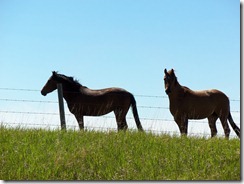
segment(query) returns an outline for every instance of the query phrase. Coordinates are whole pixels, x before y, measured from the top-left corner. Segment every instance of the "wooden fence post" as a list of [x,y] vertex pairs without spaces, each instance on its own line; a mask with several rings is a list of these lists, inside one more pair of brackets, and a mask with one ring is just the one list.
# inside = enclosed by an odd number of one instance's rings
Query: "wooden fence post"
[[60,83],[57,84],[58,93],[59,109],[60,114],[61,130],[66,130],[65,114],[64,108],[63,97],[63,93],[62,84]]

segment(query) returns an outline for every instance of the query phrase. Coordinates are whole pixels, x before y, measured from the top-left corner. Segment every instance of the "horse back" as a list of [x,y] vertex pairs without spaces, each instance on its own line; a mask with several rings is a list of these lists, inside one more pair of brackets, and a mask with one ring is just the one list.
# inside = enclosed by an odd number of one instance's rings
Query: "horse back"
[[191,90],[186,93],[186,101],[189,101],[189,103],[195,103],[200,106],[206,104],[206,105],[217,106],[222,106],[229,105],[229,100],[227,96],[221,91],[214,89],[210,89],[212,90],[193,91]]
[[188,88],[182,88],[185,90],[179,96],[178,94],[178,98],[172,99],[171,98],[170,106],[170,110],[173,115],[179,114],[178,115],[182,114],[186,115],[189,119],[201,119],[205,118],[214,113],[220,114],[218,113],[225,111],[225,112],[229,111],[229,100],[227,96],[222,92],[218,90],[214,89],[210,90],[195,91],[191,90]]
[[99,89],[95,90],[87,88],[83,89],[81,92],[84,97],[98,97],[111,96],[109,97],[118,96],[130,96],[131,94],[131,93],[125,90],[125,89],[113,87],[114,88],[109,88]]

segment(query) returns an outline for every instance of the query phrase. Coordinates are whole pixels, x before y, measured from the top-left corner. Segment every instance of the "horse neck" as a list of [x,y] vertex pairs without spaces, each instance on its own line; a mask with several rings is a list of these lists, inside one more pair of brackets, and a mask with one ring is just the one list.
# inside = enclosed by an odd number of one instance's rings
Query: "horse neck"
[[74,98],[79,92],[79,86],[75,86],[67,84],[63,84],[63,96],[67,102]]
[[175,84],[174,83],[174,88],[172,90],[170,95],[169,96],[170,101],[179,100],[177,99],[181,98],[183,93],[184,93],[184,89],[183,88],[178,82],[177,80]]

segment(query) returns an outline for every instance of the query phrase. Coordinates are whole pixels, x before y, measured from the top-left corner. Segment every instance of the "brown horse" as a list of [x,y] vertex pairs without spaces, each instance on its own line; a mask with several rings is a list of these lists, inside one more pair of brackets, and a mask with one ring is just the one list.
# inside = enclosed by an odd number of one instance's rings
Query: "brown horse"
[[84,123],[83,116],[97,116],[104,115],[110,112],[114,111],[118,127],[118,130],[125,130],[128,128],[126,120],[126,115],[131,105],[137,128],[143,132],[143,129],[139,119],[136,103],[134,96],[126,90],[119,88],[110,88],[97,90],[93,90],[81,85],[78,81],[73,79],[73,77],[68,77],[64,75],[53,72],[52,76],[50,77],[45,85],[41,91],[41,94],[45,96],[49,93],[57,89],[57,83],[61,83],[63,87],[63,96],[67,103],[70,111],[76,118],[78,122],[80,129],[84,129]]
[[230,130],[229,125],[228,127],[227,119],[229,120],[230,124],[237,135],[240,139],[240,129],[236,125],[233,120],[230,111],[229,100],[227,96],[223,92],[213,89],[212,90],[194,91],[184,86],[180,85],[176,77],[173,69],[167,72],[166,68],[164,71],[165,74],[164,79],[165,87],[165,91],[169,98],[170,106],[170,111],[173,116],[175,121],[180,129],[181,134],[187,135],[188,119],[199,119],[208,118],[209,126],[211,130],[211,135],[212,137],[216,136],[217,132],[216,125],[216,120],[219,118],[222,124],[226,138],[229,138]]

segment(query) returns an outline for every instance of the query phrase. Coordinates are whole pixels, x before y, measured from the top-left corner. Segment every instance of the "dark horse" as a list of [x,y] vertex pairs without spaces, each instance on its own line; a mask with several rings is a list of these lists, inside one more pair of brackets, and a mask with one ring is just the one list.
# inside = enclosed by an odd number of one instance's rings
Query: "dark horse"
[[57,83],[61,83],[63,87],[63,95],[68,105],[70,111],[76,118],[78,122],[80,129],[84,129],[84,123],[83,116],[98,116],[106,114],[110,112],[114,111],[118,127],[118,130],[126,130],[127,128],[126,115],[131,105],[137,128],[143,132],[143,129],[139,119],[136,103],[134,96],[126,90],[119,88],[109,88],[97,90],[93,90],[81,85],[78,81],[73,79],[73,77],[68,77],[64,75],[53,72],[51,77],[50,77],[45,85],[41,91],[41,94],[45,96],[47,94],[57,89]]
[[211,130],[211,136],[214,137],[217,133],[216,124],[216,120],[219,118],[222,124],[226,138],[229,138],[230,130],[227,122],[227,118],[229,120],[230,124],[237,135],[240,139],[240,130],[234,122],[231,115],[230,110],[229,100],[227,96],[223,92],[213,89],[212,90],[194,91],[184,86],[180,85],[176,77],[173,69],[167,72],[166,68],[164,71],[165,74],[164,79],[165,87],[165,91],[169,98],[170,106],[170,111],[174,118],[174,119],[179,127],[181,134],[187,134],[188,123],[188,119],[199,119],[208,118],[209,126]]

